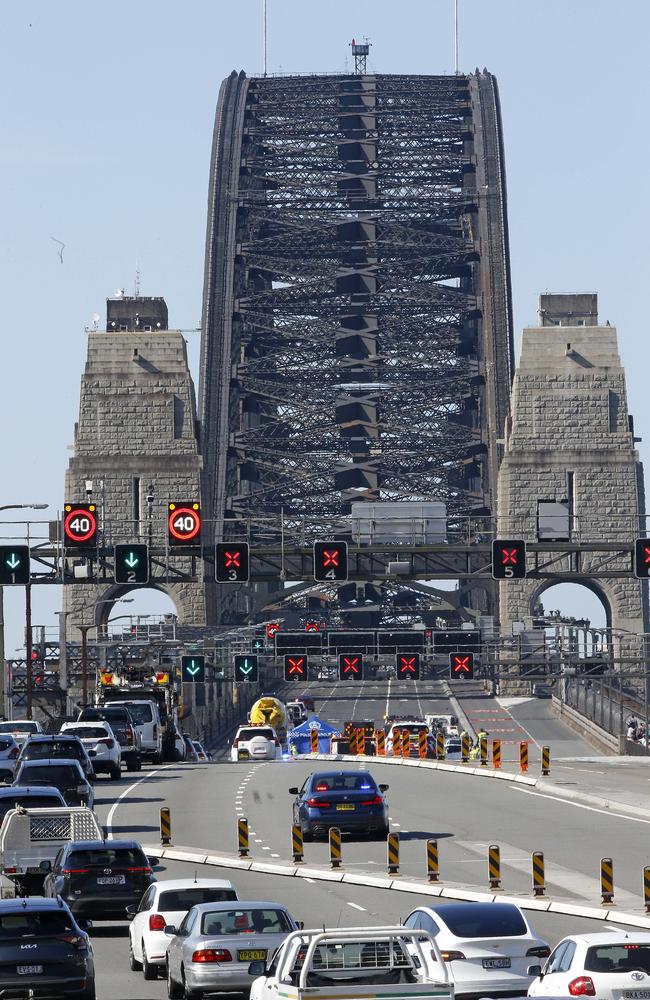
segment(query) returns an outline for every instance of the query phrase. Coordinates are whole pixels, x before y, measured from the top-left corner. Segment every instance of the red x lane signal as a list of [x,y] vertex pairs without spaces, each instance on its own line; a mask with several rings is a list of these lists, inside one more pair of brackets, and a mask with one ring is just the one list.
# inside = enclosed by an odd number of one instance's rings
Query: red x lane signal
[[302,680],[307,679],[308,673],[306,656],[302,655],[285,655],[284,660],[284,674],[285,680]]
[[250,549],[248,543],[217,543],[215,550],[215,574],[217,582],[224,583],[236,583],[247,582],[250,578]]
[[450,677],[454,679],[472,680],[474,676],[474,653],[450,653]]
[[346,542],[331,541],[315,541],[313,547],[313,557],[314,579],[318,581],[344,581],[348,579],[348,547]]
[[650,577],[650,538],[640,538],[635,540],[634,563],[634,573],[636,577],[641,579]]
[[397,654],[396,659],[396,669],[398,677],[406,679],[418,680],[420,677],[420,654]]
[[523,579],[526,575],[526,542],[520,539],[508,540],[497,539],[492,542],[492,578],[497,579]]
[[355,654],[339,654],[339,679],[344,680],[363,680],[363,659],[361,655]]

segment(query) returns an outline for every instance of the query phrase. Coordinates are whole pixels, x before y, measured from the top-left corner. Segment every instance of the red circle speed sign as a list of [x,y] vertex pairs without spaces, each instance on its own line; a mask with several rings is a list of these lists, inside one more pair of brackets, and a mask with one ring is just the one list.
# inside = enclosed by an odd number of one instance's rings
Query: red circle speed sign
[[64,530],[65,542],[74,545],[81,545],[95,540],[97,531],[97,520],[95,504],[83,505],[66,505],[63,526]]
[[200,533],[201,525],[201,518],[199,505],[194,503],[190,504],[175,504],[169,503],[168,528],[170,542],[178,544],[188,543],[194,541]]

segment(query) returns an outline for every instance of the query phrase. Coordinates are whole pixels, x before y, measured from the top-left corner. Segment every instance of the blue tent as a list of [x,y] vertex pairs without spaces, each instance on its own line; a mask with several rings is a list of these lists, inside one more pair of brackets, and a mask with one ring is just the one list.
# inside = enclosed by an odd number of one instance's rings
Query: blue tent
[[330,752],[330,736],[335,735],[340,735],[340,730],[314,714],[298,726],[288,732],[288,741],[289,745],[293,744],[298,754],[309,753],[311,749],[311,730],[318,730],[319,740],[318,746],[319,752]]

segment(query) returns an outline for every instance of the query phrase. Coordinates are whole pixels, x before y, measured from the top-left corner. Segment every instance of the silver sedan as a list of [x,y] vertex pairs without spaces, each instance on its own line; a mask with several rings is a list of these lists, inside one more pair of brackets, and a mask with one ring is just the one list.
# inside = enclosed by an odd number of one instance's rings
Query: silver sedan
[[168,995],[171,1000],[199,1000],[204,993],[235,991],[248,993],[254,976],[249,973],[249,964],[254,961],[266,961],[289,934],[299,928],[290,913],[278,903],[263,901],[243,901],[239,904],[225,901],[220,903],[207,903],[194,906],[188,912],[179,927],[167,926],[164,932],[171,937],[166,960]]

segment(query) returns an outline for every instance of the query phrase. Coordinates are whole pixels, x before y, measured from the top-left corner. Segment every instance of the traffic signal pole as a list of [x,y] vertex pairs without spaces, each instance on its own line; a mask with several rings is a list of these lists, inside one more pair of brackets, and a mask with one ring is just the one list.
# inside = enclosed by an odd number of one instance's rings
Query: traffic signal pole
[[33,716],[33,662],[32,655],[33,651],[32,636],[31,590],[31,583],[25,584],[25,639],[26,661],[26,719],[31,720]]

